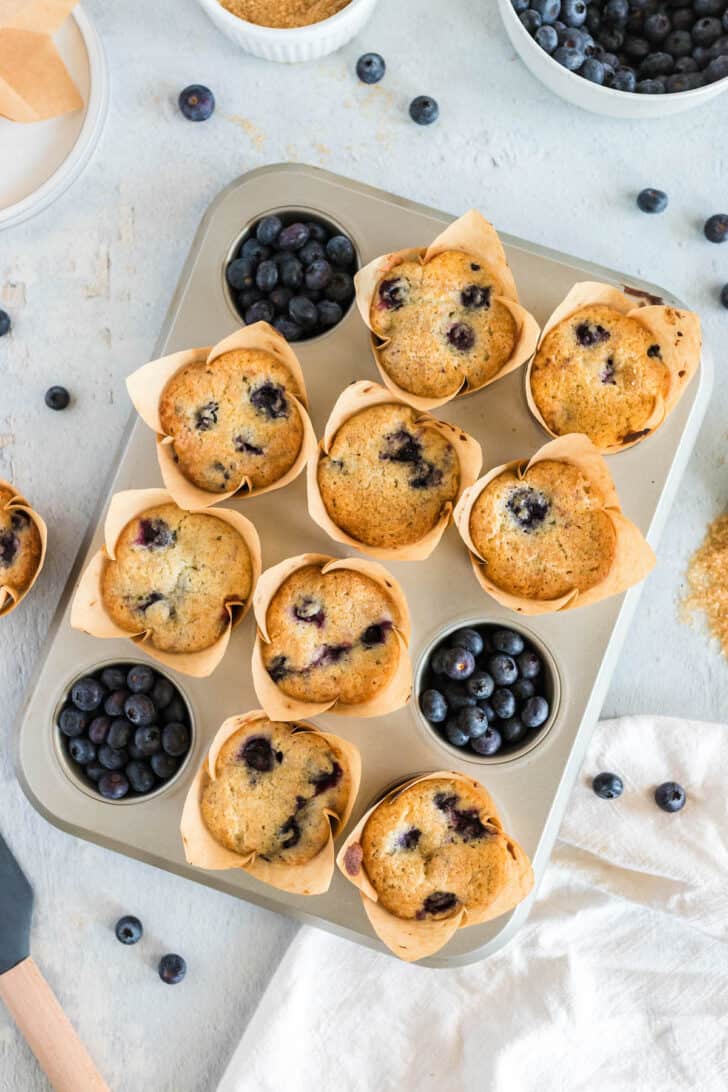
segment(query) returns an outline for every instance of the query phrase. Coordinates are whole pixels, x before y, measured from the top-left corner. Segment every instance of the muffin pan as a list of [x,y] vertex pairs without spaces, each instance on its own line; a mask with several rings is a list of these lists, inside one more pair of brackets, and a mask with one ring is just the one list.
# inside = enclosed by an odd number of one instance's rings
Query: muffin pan
[[[115,807],[82,792],[64,770],[53,738],[56,706],[74,678],[108,660],[128,660],[126,640],[100,641],[69,628],[69,605],[81,569],[102,542],[103,514],[113,491],[160,486],[153,434],[133,414],[112,476],[103,488],[99,509],[76,560],[24,705],[19,737],[18,776],[29,799],[48,820],[68,832],[381,950],[362,910],[357,891],[336,873],[328,893],[310,898],[281,893],[240,871],[204,872],[186,864],[178,827],[186,791],[213,736],[226,717],[258,708],[249,669],[255,633],[252,611],[233,634],[228,652],[211,679],[181,678],[167,671],[187,697],[196,731],[186,768],[164,791],[127,807]],[[427,243],[452,217],[308,166],[281,165],[262,168],[235,181],[215,200],[199,228],[153,356],[216,342],[237,326],[222,286],[225,261],[248,223],[266,213],[294,207],[341,225],[355,244],[362,263],[390,250]],[[505,761],[483,765],[462,754],[446,754],[450,766],[481,780],[493,796],[508,828],[532,858],[537,883],[542,875],[640,592],[640,588],[583,609],[528,618],[528,629],[553,657],[561,687],[554,720],[536,745]],[[643,444],[608,459],[625,510],[655,547],[708,404],[712,372],[705,357],[698,375],[665,425]],[[452,525],[428,561],[386,563],[407,593],[413,624],[411,651],[416,677],[426,652],[446,629],[471,622],[521,623],[478,589],[464,546]],[[348,738],[361,749],[363,779],[352,823],[395,781],[444,766],[445,753],[412,704],[384,718],[361,720],[329,714],[314,718],[318,726]],[[486,468],[529,455],[547,438],[527,410],[523,368],[519,370],[485,389],[450,403],[436,413],[481,440]],[[355,379],[377,378],[366,328],[353,308],[329,334],[295,346],[306,376],[314,425],[319,436],[341,389]],[[345,556],[348,551],[330,540],[308,517],[302,476],[280,492],[226,502],[252,519],[261,536],[266,568],[291,555],[309,551]],[[576,281],[588,278],[623,285],[621,274],[502,235],[524,305],[542,322]],[[447,967],[478,961],[504,945],[528,916],[529,899],[507,916],[459,931],[442,951],[424,963]],[[682,305],[661,288],[630,278],[631,287]]]

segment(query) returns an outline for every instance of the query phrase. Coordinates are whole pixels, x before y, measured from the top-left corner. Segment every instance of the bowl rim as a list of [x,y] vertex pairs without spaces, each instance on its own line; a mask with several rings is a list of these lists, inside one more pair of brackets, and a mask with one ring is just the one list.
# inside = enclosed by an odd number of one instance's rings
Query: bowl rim
[[633,100],[642,98],[674,101],[687,101],[688,97],[699,99],[711,88],[719,88],[728,89],[728,76],[701,87],[679,92],[666,92],[662,95],[642,96],[635,92],[625,91],[586,81],[576,73],[559,65],[550,54],[543,50],[528,32],[512,6],[511,0],[500,0],[499,7],[503,19],[508,19],[519,28],[518,32],[528,44],[525,48],[533,48],[554,64],[563,75],[574,81],[573,87],[588,82],[597,94],[602,94],[606,100],[621,101],[626,96]]
[[328,29],[343,22],[350,17],[353,10],[368,3],[375,4],[377,0],[349,0],[345,6],[331,16],[317,22],[298,27],[279,28],[266,26],[248,21],[230,11],[218,0],[197,0],[200,4],[208,10],[212,11],[232,27],[244,27],[251,33],[262,39],[275,40],[281,42],[287,39],[314,36],[320,28]]

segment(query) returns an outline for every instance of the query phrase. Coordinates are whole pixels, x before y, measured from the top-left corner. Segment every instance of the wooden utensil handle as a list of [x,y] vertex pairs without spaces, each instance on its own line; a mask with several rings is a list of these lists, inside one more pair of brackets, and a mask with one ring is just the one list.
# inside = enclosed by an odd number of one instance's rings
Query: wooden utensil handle
[[110,1092],[50,987],[32,959],[27,958],[0,976],[0,995],[56,1092]]

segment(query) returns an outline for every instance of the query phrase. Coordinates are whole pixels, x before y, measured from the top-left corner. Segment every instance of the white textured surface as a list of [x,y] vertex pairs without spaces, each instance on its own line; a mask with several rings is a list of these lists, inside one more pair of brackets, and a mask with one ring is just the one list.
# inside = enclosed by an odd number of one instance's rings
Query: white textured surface
[[[720,342],[728,320],[715,298],[728,275],[728,250],[705,242],[701,222],[725,203],[726,156],[718,137],[725,113],[719,102],[677,120],[639,124],[598,118],[569,107],[541,87],[515,58],[492,6],[460,0],[382,0],[368,28],[340,53],[315,64],[289,68],[247,58],[212,27],[193,0],[87,2],[108,50],[113,83],[111,111],[99,150],[85,174],[59,202],[35,220],[0,235],[0,304],[13,313],[14,332],[0,343],[0,476],[13,479],[45,514],[51,530],[50,559],[33,595],[0,629],[0,825],[37,888],[34,952],[115,1092],[189,1092],[213,1088],[261,990],[294,930],[285,920],[73,839],[50,827],[32,811],[13,779],[13,728],[24,688],[129,412],[122,378],[149,357],[194,230],[210,201],[234,176],[267,162],[308,161],[456,213],[476,204],[502,229],[665,284],[701,311],[718,366],[714,400],[661,544],[659,568],[649,580],[604,712],[654,712],[717,720],[725,716],[728,667],[701,634],[678,624],[675,607],[686,560],[710,518],[728,502],[724,461],[728,399]],[[46,1087],[31,1057],[0,1011],[0,1090],[31,1092]],[[204,125],[190,125],[176,112],[176,93],[189,82],[207,82],[218,96],[216,117]],[[369,48],[384,53],[388,78],[374,89],[358,85],[351,71],[357,56]],[[170,991],[154,975],[156,956],[168,950],[184,953],[190,967],[186,983]],[[141,915],[148,933],[141,946],[122,950],[109,928],[122,911]],[[664,217],[645,217],[634,206],[634,193],[647,184],[669,190],[671,205]],[[439,98],[442,120],[430,129],[413,126],[406,105],[419,92]],[[75,404],[56,415],[43,406],[43,391],[55,381],[70,387]]]

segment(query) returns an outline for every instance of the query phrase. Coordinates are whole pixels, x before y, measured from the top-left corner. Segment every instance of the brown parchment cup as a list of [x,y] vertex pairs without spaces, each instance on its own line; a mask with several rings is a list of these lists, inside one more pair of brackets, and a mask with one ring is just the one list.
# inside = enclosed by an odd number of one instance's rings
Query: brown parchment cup
[[[620,593],[644,579],[655,565],[656,557],[641,532],[622,512],[615,486],[605,461],[591,441],[584,434],[570,434],[547,443],[528,460],[514,460],[495,468],[479,479],[461,498],[455,510],[454,519],[458,530],[469,551],[472,568],[481,587],[500,604],[524,615],[537,615],[584,606]],[[608,575],[602,582],[582,592],[575,588],[559,598],[550,600],[534,600],[508,593],[488,579],[484,560],[475,547],[470,532],[471,511],[476,501],[487,485],[505,471],[515,470],[521,478],[533,465],[545,460],[561,461],[573,465],[583,473],[604,498],[603,509],[613,524],[616,536],[615,558]]]
[[0,66],[0,116],[22,123],[32,123],[56,117],[82,108],[83,100],[52,38],[76,6],[77,0],[4,0],[0,5],[0,36],[2,40],[2,62]]
[[[365,718],[382,716],[406,705],[412,693],[412,667],[408,649],[411,632],[409,611],[405,596],[399,584],[385,568],[375,562],[356,558],[334,558],[327,555],[308,553],[289,558],[266,570],[259,579],[253,597],[253,607],[257,625],[257,632],[252,661],[252,676],[255,692],[269,719],[277,721],[289,721],[326,712],[335,714]],[[355,704],[345,704],[335,699],[328,702],[307,702],[287,696],[271,678],[263,663],[262,646],[270,641],[267,629],[267,613],[272,598],[287,578],[300,569],[312,565],[319,565],[323,574],[338,570],[352,570],[368,577],[381,586],[396,606],[400,617],[400,625],[393,628],[399,643],[400,652],[397,670],[387,685],[368,701]]]
[[148,509],[174,501],[166,490],[147,489],[124,491],[114,494],[109,505],[104,527],[105,544],[90,561],[80,579],[71,606],[71,626],[101,639],[124,637],[129,639],[151,658],[168,667],[194,677],[207,677],[215,670],[226,652],[232,629],[238,625],[251,607],[253,594],[262,569],[260,540],[254,525],[240,513],[229,509],[217,509],[212,513],[203,513],[227,523],[241,536],[249,550],[252,570],[252,583],[247,602],[229,601],[226,605],[229,621],[226,631],[214,644],[198,652],[186,653],[165,652],[154,647],[147,631],[132,633],[116,624],[107,611],[102,594],[102,579],[107,562],[115,560],[116,544],[121,533],[128,523]]
[[[533,316],[520,305],[514,279],[506,258],[504,249],[495,228],[476,210],[470,210],[451,224],[435,238],[429,247],[404,249],[378,257],[355,274],[356,300],[359,311],[372,336],[371,343],[376,366],[386,387],[403,401],[416,409],[427,411],[445,404],[457,396],[479,390],[522,366],[534,354],[539,336],[539,327]],[[371,306],[379,282],[392,268],[405,261],[420,261],[423,265],[445,251],[460,251],[476,259],[497,277],[502,289],[501,294],[493,297],[510,311],[516,324],[517,334],[512,354],[497,374],[478,387],[469,387],[465,378],[451,393],[441,397],[427,397],[414,394],[398,386],[387,372],[382,362],[380,350],[388,343],[373,332],[370,317]]]
[[[336,862],[342,874],[359,889],[364,909],[376,934],[393,953],[404,961],[412,962],[431,955],[441,949],[458,929],[487,922],[511,910],[532,891],[534,880],[531,864],[525,852],[511,836],[505,833],[494,802],[482,784],[456,771],[438,771],[426,775],[409,779],[388,792],[363,815],[340,848]],[[369,879],[362,864],[361,837],[368,820],[380,805],[394,799],[405,789],[418,783],[441,778],[452,779],[475,787],[488,798],[489,819],[487,825],[492,829],[493,835],[507,840],[510,852],[510,868],[507,882],[489,906],[475,910],[462,907],[452,917],[434,920],[401,919],[379,905],[377,893]]]
[[[591,305],[605,305],[641,323],[650,333],[661,348],[663,361],[669,372],[669,387],[666,395],[658,397],[653,411],[639,435],[629,441],[599,449],[604,454],[613,454],[627,449],[640,442],[657,429],[676,406],[699,367],[702,341],[700,321],[696,313],[649,302],[653,298],[630,295],[612,286],[599,282],[577,282],[548,319],[541,333],[536,352],[552,328],[583,307]],[[531,386],[532,358],[526,372],[526,399],[532,415],[549,435],[557,436],[546,423],[534,399]]]
[[0,618],[10,614],[14,610],[30,591],[37,579],[44,565],[47,549],[47,528],[43,519],[32,507],[22,494],[20,494],[10,482],[0,479],[0,489],[8,490],[13,496],[3,505],[4,511],[23,511],[35,525],[39,534],[41,546],[40,557],[35,571],[27,587],[21,590],[15,588],[9,585],[0,583]]
[[[333,540],[357,549],[375,558],[418,561],[429,557],[438,544],[451,519],[454,506],[450,501],[444,505],[438,522],[424,537],[411,544],[395,547],[379,547],[360,542],[349,535],[332,520],[325,506],[318,483],[318,467],[322,455],[328,454],[337,432],[345,422],[362,411],[376,405],[397,403],[412,408],[404,399],[387,388],[371,381],[356,381],[346,388],[337,399],[326,425],[323,437],[307,465],[307,503],[309,515]],[[473,484],[481,471],[483,455],[480,445],[475,439],[456,426],[423,413],[417,419],[417,424],[432,428],[446,438],[455,450],[460,465],[460,485],[456,501],[467,487]]]
[[246,855],[237,854],[219,843],[212,835],[203,820],[200,804],[203,789],[208,782],[215,779],[217,758],[221,749],[230,737],[242,729],[254,725],[267,717],[263,710],[255,710],[243,715],[232,716],[224,722],[214,737],[207,755],[190,786],[184,805],[180,827],[187,862],[205,870],[241,869],[263,882],[292,894],[313,895],[328,891],[334,870],[334,839],[348,822],[358,793],[361,777],[361,760],[359,751],[353,744],[338,736],[322,732],[309,723],[296,723],[294,732],[310,732],[319,735],[336,748],[346,764],[351,778],[351,791],[343,815],[326,808],[330,823],[329,839],[320,852],[308,862],[295,866],[265,861],[257,857],[254,851]]
[[[191,510],[199,510],[217,504],[237,494],[248,498],[285,487],[300,474],[317,446],[315,433],[307,411],[308,402],[305,381],[300,362],[286,340],[271,326],[262,321],[238,330],[212,347],[186,350],[153,361],[141,367],[127,378],[126,383],[131,400],[143,421],[156,433],[157,458],[165,487],[179,506]],[[250,480],[245,476],[232,489],[225,492],[211,492],[194,485],[182,472],[174,458],[173,437],[163,433],[159,408],[164,389],[177,372],[191,364],[208,364],[228,352],[239,349],[254,349],[267,352],[287,368],[301,393],[300,398],[291,392],[286,391],[299,412],[303,427],[302,443],[296,460],[285,474],[267,486],[255,489],[250,487]]]

